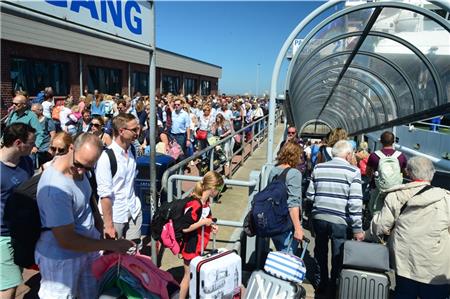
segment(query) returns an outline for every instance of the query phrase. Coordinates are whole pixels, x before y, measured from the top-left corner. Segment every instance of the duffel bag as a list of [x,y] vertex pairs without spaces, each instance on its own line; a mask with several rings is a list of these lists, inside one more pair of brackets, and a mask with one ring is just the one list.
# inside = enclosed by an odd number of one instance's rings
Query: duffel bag
[[344,243],[343,264],[344,268],[348,268],[364,270],[368,271],[381,272],[390,271],[389,262],[389,252],[388,247],[382,244],[357,241],[349,240]]

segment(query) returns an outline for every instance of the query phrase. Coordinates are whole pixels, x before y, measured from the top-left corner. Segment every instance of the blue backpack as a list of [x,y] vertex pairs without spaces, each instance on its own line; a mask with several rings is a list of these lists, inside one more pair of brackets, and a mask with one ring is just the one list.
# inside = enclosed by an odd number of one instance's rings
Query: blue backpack
[[318,145],[314,144],[311,147],[311,162],[313,167],[315,166],[320,148]]
[[285,182],[287,174],[290,168],[286,168],[281,174],[277,176],[261,191],[254,196],[252,210],[252,219],[256,235],[263,237],[270,237],[292,230],[292,222],[289,216],[288,203],[287,205],[288,194],[288,190]]

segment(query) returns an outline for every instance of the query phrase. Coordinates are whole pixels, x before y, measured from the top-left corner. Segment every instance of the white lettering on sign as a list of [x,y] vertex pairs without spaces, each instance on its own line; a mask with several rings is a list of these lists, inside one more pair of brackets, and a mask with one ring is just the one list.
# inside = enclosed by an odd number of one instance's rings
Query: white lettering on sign
[[99,31],[131,40],[142,44],[149,45],[153,26],[153,21],[150,13],[151,5],[148,1],[126,0],[38,0],[34,1],[26,0],[17,0],[13,2],[28,9],[43,13],[47,15]]
[[304,39],[294,39],[292,47],[292,57],[294,57],[300,46],[303,40]]

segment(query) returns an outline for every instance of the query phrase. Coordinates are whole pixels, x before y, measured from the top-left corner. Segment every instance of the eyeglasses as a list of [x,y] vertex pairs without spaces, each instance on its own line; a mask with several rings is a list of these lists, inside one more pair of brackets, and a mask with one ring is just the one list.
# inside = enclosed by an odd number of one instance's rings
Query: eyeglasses
[[57,147],[53,146],[50,146],[50,150],[55,153],[59,155],[63,155],[66,154],[68,149],[66,147],[62,148]]
[[294,135],[297,133],[294,131],[288,131],[288,135]]
[[73,166],[78,169],[83,169],[87,171],[92,171],[93,167],[90,167],[86,166],[79,162],[75,160],[75,150],[73,153]]

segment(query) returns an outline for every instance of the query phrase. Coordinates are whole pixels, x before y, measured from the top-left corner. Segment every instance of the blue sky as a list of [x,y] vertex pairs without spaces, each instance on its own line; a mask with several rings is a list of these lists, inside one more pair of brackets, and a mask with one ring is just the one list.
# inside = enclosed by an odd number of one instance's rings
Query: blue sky
[[229,1],[224,2],[156,1],[156,46],[163,49],[222,66],[222,77],[219,81],[219,89],[220,93],[234,94],[255,93],[257,84],[257,68],[259,68],[258,90],[260,94],[269,90],[273,67],[277,56],[285,40],[300,21],[323,2],[319,1],[261,2],[251,1],[247,2]]

